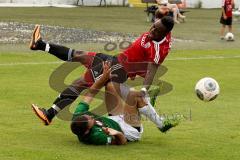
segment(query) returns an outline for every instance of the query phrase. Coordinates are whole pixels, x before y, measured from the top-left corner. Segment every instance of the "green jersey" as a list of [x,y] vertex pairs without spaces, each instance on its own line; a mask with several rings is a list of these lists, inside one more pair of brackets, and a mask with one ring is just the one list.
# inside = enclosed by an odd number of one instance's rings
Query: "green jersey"
[[[89,133],[83,137],[82,137],[78,135],[78,139],[82,142],[88,144],[102,145],[111,144],[113,137],[114,136],[107,135],[102,129],[101,125],[99,125],[95,124],[91,129]],[[80,102],[77,107],[74,113],[73,118],[73,119],[77,116],[85,114],[92,116],[93,116],[96,121],[97,122],[102,123],[104,127],[108,127],[116,130],[122,132],[122,131],[118,123],[111,119],[93,114],[94,113],[89,112],[89,106],[87,103],[81,102]]]

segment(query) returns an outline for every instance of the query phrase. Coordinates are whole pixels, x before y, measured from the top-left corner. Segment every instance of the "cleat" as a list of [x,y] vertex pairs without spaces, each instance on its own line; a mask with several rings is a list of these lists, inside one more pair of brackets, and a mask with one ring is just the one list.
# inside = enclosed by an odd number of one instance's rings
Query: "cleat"
[[33,104],[32,103],[32,108],[34,112],[40,119],[41,120],[42,120],[45,125],[49,125],[51,122],[52,121],[48,119],[47,116],[47,112],[44,108],[40,108]]
[[168,116],[163,119],[163,125],[161,128],[157,128],[162,132],[165,133],[172,128],[178,125],[184,117],[183,116],[183,115],[176,114],[170,117]]
[[30,49],[33,50],[37,50],[37,43],[40,39],[41,41],[40,29],[40,25],[35,25],[34,31],[33,31],[31,39],[29,46]]

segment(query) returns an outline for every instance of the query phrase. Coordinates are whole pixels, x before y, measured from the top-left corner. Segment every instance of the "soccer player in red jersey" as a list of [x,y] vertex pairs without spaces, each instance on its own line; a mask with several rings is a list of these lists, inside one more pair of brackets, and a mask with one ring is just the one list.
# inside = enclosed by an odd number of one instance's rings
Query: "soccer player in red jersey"
[[222,26],[220,33],[220,37],[223,41],[224,37],[224,34],[226,26],[228,26],[228,31],[232,33],[232,11],[234,7],[235,3],[234,5],[234,0],[222,0],[222,15],[220,19],[220,24],[221,22]]
[[102,62],[106,61],[110,61],[112,66],[111,65],[112,75],[118,75],[113,77],[109,80],[114,83],[116,89],[119,90],[120,84],[125,82],[129,78],[134,79],[136,75],[144,77],[144,81],[143,85],[142,92],[146,94],[153,80],[159,66],[164,60],[168,54],[171,47],[171,31],[174,25],[173,17],[165,16],[162,18],[157,20],[152,26],[149,31],[145,33],[140,37],[128,48],[122,53],[116,56],[111,56],[106,54],[100,53],[81,51],[77,51],[63,46],[45,42],[42,39],[40,35],[40,26],[36,25],[33,33],[31,42],[29,47],[33,50],[40,50],[45,51],[55,56],[64,61],[79,62],[81,63],[88,69],[83,77],[75,81],[58,96],[51,107],[47,110],[43,108],[40,108],[35,105],[32,105],[33,110],[37,115],[45,124],[45,125],[49,125],[52,120],[58,112],[74,101],[85,88],[90,86],[101,77],[102,73]]

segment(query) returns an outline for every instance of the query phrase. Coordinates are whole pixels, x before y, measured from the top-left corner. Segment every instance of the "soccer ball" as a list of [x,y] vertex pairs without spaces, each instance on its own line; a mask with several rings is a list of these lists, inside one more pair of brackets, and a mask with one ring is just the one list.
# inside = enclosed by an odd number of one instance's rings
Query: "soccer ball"
[[208,77],[206,77],[201,79],[197,82],[197,83],[195,87],[195,91],[198,98],[204,101],[211,101],[215,99],[216,99],[220,92],[220,88],[218,82],[212,78]]
[[230,41],[234,41],[234,37],[233,33],[229,32],[225,35],[225,40]]

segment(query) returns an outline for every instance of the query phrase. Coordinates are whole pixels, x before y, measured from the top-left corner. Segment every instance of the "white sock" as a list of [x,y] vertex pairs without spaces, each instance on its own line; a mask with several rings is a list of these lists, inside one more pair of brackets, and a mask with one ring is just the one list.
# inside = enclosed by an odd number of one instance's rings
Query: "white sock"
[[46,43],[45,51],[48,52],[49,52],[50,48],[50,47],[49,43]]
[[58,113],[60,111],[62,110],[57,106],[54,104],[53,103],[52,108]]
[[162,128],[163,124],[162,121],[163,123],[163,117],[160,117],[153,107],[148,100],[147,104],[148,103],[147,105],[141,108],[138,108],[139,112],[144,115],[155,124],[156,124],[158,128]]

